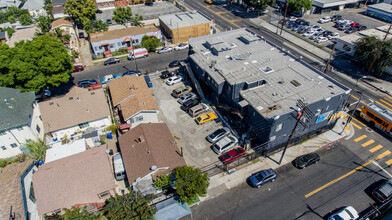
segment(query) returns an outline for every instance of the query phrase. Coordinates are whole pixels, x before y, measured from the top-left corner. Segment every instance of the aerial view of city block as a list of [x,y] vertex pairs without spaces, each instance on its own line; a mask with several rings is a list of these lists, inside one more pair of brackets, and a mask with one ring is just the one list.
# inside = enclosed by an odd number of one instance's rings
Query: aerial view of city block
[[0,0],[0,219],[9,220],[154,220],[261,220],[373,220],[392,219],[392,0],[100,0]]

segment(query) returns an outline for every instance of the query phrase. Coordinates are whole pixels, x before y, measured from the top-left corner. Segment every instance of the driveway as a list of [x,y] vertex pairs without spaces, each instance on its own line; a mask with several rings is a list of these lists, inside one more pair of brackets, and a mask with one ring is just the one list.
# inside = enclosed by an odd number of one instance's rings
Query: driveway
[[80,55],[81,61],[84,66],[93,66],[92,57],[90,50],[90,43],[86,39],[82,38],[79,39],[80,45]]

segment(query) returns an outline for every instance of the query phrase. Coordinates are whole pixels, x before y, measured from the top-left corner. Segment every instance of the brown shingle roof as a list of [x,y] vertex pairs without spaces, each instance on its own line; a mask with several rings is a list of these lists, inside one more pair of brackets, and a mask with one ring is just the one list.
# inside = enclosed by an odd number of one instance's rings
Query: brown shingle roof
[[98,194],[108,190],[113,190],[115,187],[114,179],[108,156],[105,151],[106,146],[100,146],[75,155],[64,158],[42,165],[33,175],[33,181],[36,199],[37,209],[40,215],[62,208],[70,208],[75,205],[80,204],[103,202],[99,199]]
[[45,133],[54,131],[78,125],[85,122],[89,122],[100,119],[105,117],[109,117],[110,114],[104,93],[102,89],[98,89],[93,91],[77,87],[73,87],[69,93],[62,97],[40,102],[39,104],[42,120],[44,127]]
[[179,154],[179,150],[173,138],[171,133],[166,124],[162,123],[148,123],[144,124],[140,124],[126,133],[119,137],[119,144],[123,159],[124,165],[127,175],[128,181],[130,184],[135,181],[139,177],[143,177],[152,172],[151,168],[154,164],[158,168],[168,168],[159,172],[160,175],[167,174],[177,167],[186,165],[185,161]]
[[146,24],[148,25],[132,27],[121,29],[119,29],[108,31],[96,33],[90,33],[90,42],[99,42],[105,40],[109,40],[116,39],[128,36],[134,36],[148,33],[149,32],[157,32],[160,30],[154,25],[156,24]]
[[67,26],[71,26],[72,28],[72,22],[67,19],[61,18],[60,19],[54,20],[52,23],[52,29],[54,29],[63,25]]
[[125,120],[142,110],[158,110],[158,107],[145,81],[144,77],[140,76],[131,76],[127,75],[123,77],[115,79],[109,83],[109,88],[113,106],[120,104],[123,116]]
[[65,6],[59,5],[54,5],[53,9],[52,10],[52,15],[59,14],[63,13],[64,7]]
[[16,216],[20,215],[20,219],[25,219],[23,204],[22,193],[20,181],[20,176],[29,166],[33,160],[29,160],[22,163],[14,163],[7,166],[1,169],[2,173],[0,175],[0,188],[3,190],[0,190],[0,219],[9,219],[9,214],[11,206],[13,212]]

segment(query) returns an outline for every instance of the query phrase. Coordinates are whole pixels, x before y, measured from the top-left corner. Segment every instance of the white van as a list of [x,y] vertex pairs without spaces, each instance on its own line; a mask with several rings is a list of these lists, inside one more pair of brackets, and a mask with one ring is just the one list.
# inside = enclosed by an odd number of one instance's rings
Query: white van
[[113,163],[115,176],[116,180],[121,180],[125,179],[125,169],[123,163],[122,156],[121,158],[121,153],[118,153],[113,156]]
[[127,59],[130,60],[132,60],[136,58],[141,58],[148,57],[148,52],[146,48],[137,48],[139,49],[134,49],[134,50],[129,53],[131,54],[129,54]]

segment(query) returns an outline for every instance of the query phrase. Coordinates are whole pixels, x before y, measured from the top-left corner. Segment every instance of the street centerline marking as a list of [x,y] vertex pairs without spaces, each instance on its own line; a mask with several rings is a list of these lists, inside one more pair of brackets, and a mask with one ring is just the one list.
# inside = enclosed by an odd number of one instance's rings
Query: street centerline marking
[[[359,98],[358,98],[353,95],[350,96],[359,101]],[[361,101],[361,103],[364,103],[362,104],[367,105],[365,102]]]
[[311,192],[305,195],[305,198],[307,198],[326,188],[335,183],[356,172],[357,171],[367,166],[373,162],[386,156],[390,154],[392,152],[388,151],[385,151],[385,152],[379,155],[375,158],[359,166],[347,173],[333,180],[326,184]]
[[229,13],[229,11],[222,11],[220,12],[215,13],[219,15]]
[[363,135],[359,137],[355,139],[354,138],[354,142],[356,142],[360,141],[365,138],[367,137],[367,135]]
[[377,146],[369,150],[369,151],[373,153],[382,148],[384,147],[381,145],[377,145]]
[[372,139],[366,142],[361,145],[362,147],[366,147],[369,146],[369,145],[374,143],[375,141]]

